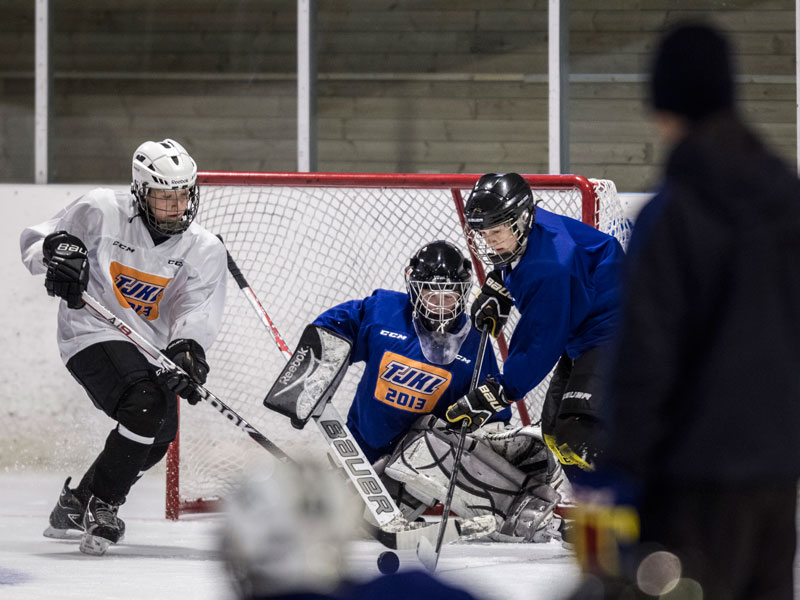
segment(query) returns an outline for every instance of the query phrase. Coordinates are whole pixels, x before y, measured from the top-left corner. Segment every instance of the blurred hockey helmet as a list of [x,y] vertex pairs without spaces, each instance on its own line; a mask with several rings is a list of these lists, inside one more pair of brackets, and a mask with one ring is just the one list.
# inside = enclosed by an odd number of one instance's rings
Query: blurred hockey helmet
[[354,538],[362,505],[347,489],[339,473],[318,465],[294,465],[274,464],[271,468],[251,474],[225,500],[225,515],[220,537],[220,547],[225,567],[240,597],[279,596],[306,593],[328,593],[339,585],[343,577],[343,545]]

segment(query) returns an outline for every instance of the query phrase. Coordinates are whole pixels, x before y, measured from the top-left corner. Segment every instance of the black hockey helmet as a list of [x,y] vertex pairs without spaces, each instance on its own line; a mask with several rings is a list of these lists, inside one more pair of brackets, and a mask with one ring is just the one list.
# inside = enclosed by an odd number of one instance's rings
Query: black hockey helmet
[[[466,203],[465,210],[466,232],[468,241],[473,252],[485,262],[494,266],[507,265],[524,252],[527,238],[535,219],[535,208],[531,188],[521,175],[514,173],[498,174],[490,173],[482,176],[476,183]],[[509,226],[517,245],[513,248],[497,251],[487,242],[485,232],[504,225]]]
[[447,241],[438,240],[423,246],[411,258],[405,272],[406,286],[415,315],[420,318],[425,327],[430,330],[443,332],[457,324],[458,318],[465,310],[469,292],[472,282],[470,262],[455,245]]

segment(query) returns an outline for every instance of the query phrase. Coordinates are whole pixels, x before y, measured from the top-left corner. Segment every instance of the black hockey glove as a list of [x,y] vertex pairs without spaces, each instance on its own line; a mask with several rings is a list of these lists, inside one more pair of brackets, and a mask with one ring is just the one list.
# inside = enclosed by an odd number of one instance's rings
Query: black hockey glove
[[490,272],[471,307],[471,316],[473,325],[479,332],[488,327],[492,337],[497,337],[507,322],[513,302],[511,295],[504,285],[501,272],[497,270]]
[[163,353],[186,373],[188,377],[177,373],[163,372],[159,375],[160,382],[174,392],[184,398],[192,405],[198,404],[202,397],[196,386],[205,384],[209,368],[202,345],[191,339],[176,339],[169,343]]
[[68,307],[74,309],[81,309],[84,304],[80,294],[86,290],[89,278],[89,271],[88,252],[84,243],[78,238],[64,231],[58,231],[45,236],[43,244],[43,255],[47,270],[45,278],[45,285],[47,292],[50,296],[57,296],[67,300]]
[[478,386],[449,407],[446,412],[446,420],[455,427],[461,427],[461,421],[467,419],[467,432],[473,432],[483,425],[492,415],[510,405],[509,401],[505,398],[502,388],[492,376],[488,376],[482,384]]

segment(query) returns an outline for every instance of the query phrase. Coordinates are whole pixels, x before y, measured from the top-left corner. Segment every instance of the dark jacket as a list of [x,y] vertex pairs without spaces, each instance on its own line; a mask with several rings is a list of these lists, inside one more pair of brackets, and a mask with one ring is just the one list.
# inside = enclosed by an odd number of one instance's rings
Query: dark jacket
[[633,232],[624,287],[622,323],[610,382],[608,414],[612,428],[605,461],[630,476],[637,485],[714,483],[733,484],[786,483],[800,476],[800,182],[792,170],[765,147],[733,114],[722,114],[698,125],[673,151],[668,161],[663,189],[643,211]]

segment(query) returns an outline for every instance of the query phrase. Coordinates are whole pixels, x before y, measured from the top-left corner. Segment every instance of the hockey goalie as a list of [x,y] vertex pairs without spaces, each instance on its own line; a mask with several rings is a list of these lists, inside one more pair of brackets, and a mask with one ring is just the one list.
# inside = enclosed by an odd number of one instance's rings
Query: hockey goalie
[[[411,258],[405,270],[406,293],[379,289],[366,298],[351,300],[328,309],[307,327],[297,348],[265,401],[265,405],[289,416],[296,427],[301,427],[329,401],[348,365],[362,361],[366,366],[347,416],[347,428],[408,522],[445,499],[459,436],[444,419],[446,409],[468,393],[481,336],[464,313],[471,286],[471,264],[454,244],[437,240],[422,247]],[[560,498],[557,490],[563,477],[559,465],[546,446],[539,431],[531,426],[509,429],[510,407],[493,415],[482,428],[469,435],[462,458],[453,501],[453,511],[463,519],[492,514],[498,526],[490,536],[496,540],[523,542],[548,541],[555,533],[553,511]],[[480,368],[480,380],[500,374],[494,354],[489,346]],[[314,394],[300,393],[301,383]]]

